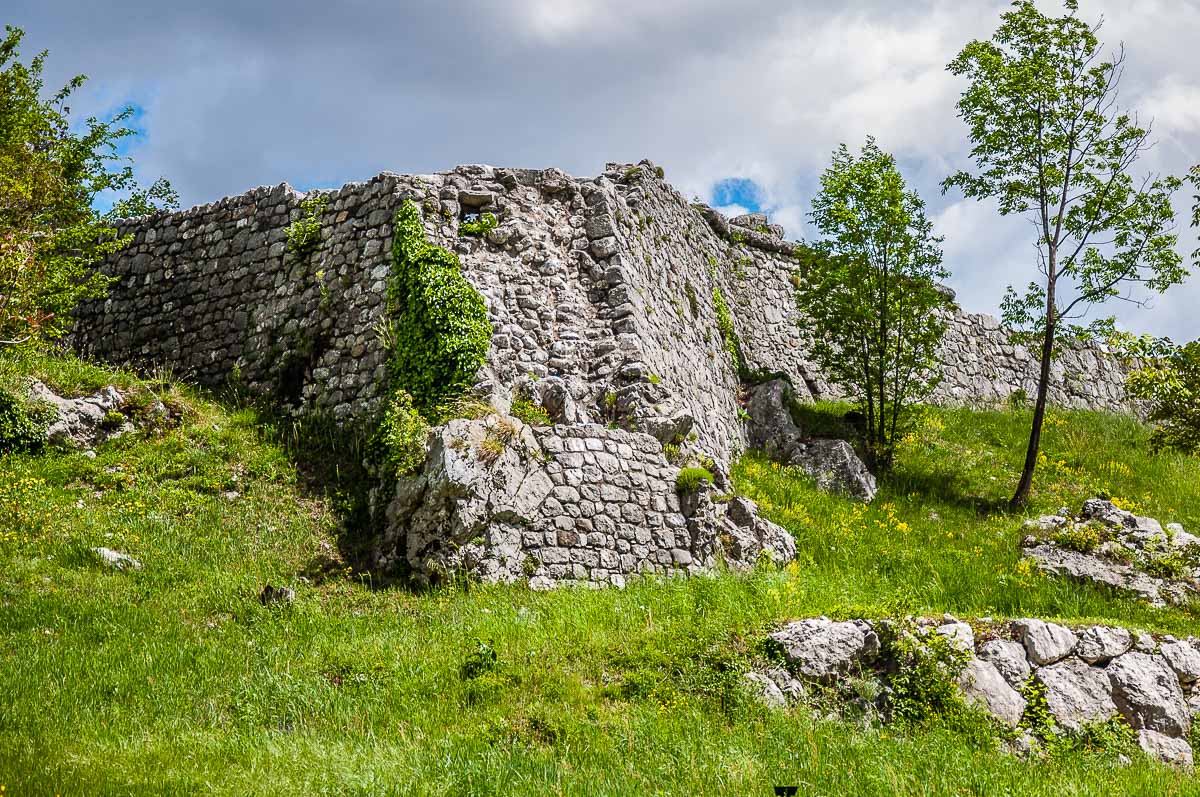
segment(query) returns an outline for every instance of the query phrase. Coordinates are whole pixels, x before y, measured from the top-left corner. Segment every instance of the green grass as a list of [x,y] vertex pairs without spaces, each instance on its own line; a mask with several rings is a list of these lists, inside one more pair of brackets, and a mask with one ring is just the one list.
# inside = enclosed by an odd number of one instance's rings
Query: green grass
[[[307,484],[281,441],[290,438],[252,410],[217,403],[195,392],[66,360],[28,359],[0,364],[0,376],[33,371],[65,391],[86,392],[107,383],[170,394],[188,412],[179,428],[109,442],[91,460],[78,453],[0,456],[0,782],[10,794],[770,794],[772,784],[799,784],[801,794],[1190,794],[1200,789],[1191,776],[1140,760],[1123,769],[1086,755],[1029,764],[938,729],[904,734],[825,720],[806,710],[768,711],[747,698],[739,674],[762,653],[763,633],[784,619],[815,614],[874,615],[901,610],[1100,619],[1179,633],[1200,633],[1191,611],[1145,609],[1117,596],[1036,576],[1017,565],[1021,518],[989,512],[1014,484],[1025,416],[1002,413],[941,411],[901,453],[899,471],[868,510],[816,492],[801,479],[756,458],[743,459],[735,474],[738,487],[796,534],[802,560],[787,569],[683,580],[636,582],[624,591],[565,590],[543,595],[522,588],[461,585],[424,593],[378,587],[337,563],[339,501]],[[1048,435],[1049,460],[1035,498],[1038,512],[1105,490],[1164,520],[1200,529],[1197,461],[1149,454],[1144,427],[1100,415],[1055,413]],[[142,571],[112,574],[94,563],[87,550],[101,544],[142,560]],[[294,605],[262,607],[255,597],[266,582],[296,588]],[[463,667],[489,647],[497,666]]]

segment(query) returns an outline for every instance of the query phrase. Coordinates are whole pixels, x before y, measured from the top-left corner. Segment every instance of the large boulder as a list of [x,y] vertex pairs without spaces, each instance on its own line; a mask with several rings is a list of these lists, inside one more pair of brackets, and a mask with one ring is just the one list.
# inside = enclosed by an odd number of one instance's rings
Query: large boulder
[[118,423],[111,423],[112,414],[117,413],[124,402],[124,398],[114,386],[105,387],[93,395],[75,399],[61,397],[40,381],[34,380],[29,387],[29,395],[32,400],[51,407],[55,416],[46,431],[47,441],[53,443],[63,443],[82,448],[89,449],[106,439],[129,431],[133,427],[121,417]]
[[985,641],[980,647],[977,654],[979,658],[992,664],[1010,686],[1016,689],[1022,688],[1028,680],[1031,670],[1023,644],[1009,640],[999,639]]
[[1193,765],[1193,753],[1191,745],[1187,739],[1169,736],[1152,730],[1143,729],[1138,731],[1138,743],[1142,750],[1155,759],[1178,766],[1189,767]]
[[1051,664],[1064,658],[1073,651],[1077,643],[1077,639],[1074,633],[1062,626],[1036,619],[1021,619],[1013,622],[1013,627],[1023,641],[1030,661],[1039,666]]
[[1176,674],[1181,682],[1188,683],[1193,683],[1200,679],[1200,653],[1189,642],[1179,641],[1165,643],[1160,646],[1160,652],[1164,660]]
[[1078,656],[1089,664],[1103,664],[1129,651],[1133,645],[1133,635],[1125,628],[1113,627],[1095,626],[1083,630],[1079,635],[1079,641],[1075,651]]
[[1009,683],[992,663],[978,658],[973,658],[968,661],[959,677],[958,684],[966,699],[984,709],[1011,727],[1016,727],[1022,718],[1027,702]]
[[825,439],[807,439],[793,420],[789,408],[792,388],[784,379],[773,379],[755,386],[750,392],[747,403],[749,441],[751,446],[762,450],[774,460],[800,468],[811,476],[822,490],[843,494],[860,501],[871,502],[877,493],[876,481],[849,443],[843,440]]
[[515,419],[493,415],[481,420],[455,419],[431,432],[426,463],[421,473],[398,480],[394,496],[387,509],[388,531],[384,543],[402,544],[404,558],[419,580],[431,580],[456,572],[469,572],[486,581],[514,582],[522,577],[521,530],[540,521],[539,508],[555,487],[544,467],[541,449],[531,430]]
[[1114,703],[1133,728],[1150,730],[1175,737],[1185,736],[1190,728],[1191,718],[1177,676],[1162,657],[1144,653],[1132,652],[1115,659],[1105,670],[1111,683]]
[[1033,677],[1044,686],[1047,708],[1058,725],[1069,730],[1077,731],[1087,724],[1105,721],[1119,713],[1113,699],[1111,682],[1104,670],[1090,666],[1078,658],[1072,657],[1058,663],[1037,669]]
[[863,620],[837,622],[824,617],[795,621],[769,636],[780,646],[791,669],[800,676],[820,682],[828,682],[870,660],[880,652],[880,640],[870,623]]

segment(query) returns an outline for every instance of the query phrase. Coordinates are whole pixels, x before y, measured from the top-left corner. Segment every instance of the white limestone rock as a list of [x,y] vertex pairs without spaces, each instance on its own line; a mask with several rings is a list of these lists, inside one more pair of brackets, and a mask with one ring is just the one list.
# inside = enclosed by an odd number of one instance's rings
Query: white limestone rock
[[1183,641],[1175,641],[1160,645],[1160,652],[1165,661],[1176,674],[1181,682],[1190,684],[1200,680],[1200,653],[1190,643]]
[[1193,763],[1193,752],[1190,744],[1187,739],[1169,736],[1152,730],[1143,729],[1138,731],[1138,743],[1142,750],[1152,757],[1165,763],[1183,767],[1191,767]]
[[1011,727],[1017,727],[1025,709],[1026,701],[1006,680],[994,665],[987,661],[977,658],[971,658],[967,663],[959,677],[958,684],[965,698],[970,702],[984,709]]
[[1045,697],[1048,709],[1058,725],[1069,730],[1077,731],[1087,724],[1106,721],[1118,713],[1109,677],[1102,669],[1090,666],[1078,658],[1072,657],[1058,663],[1036,669],[1033,677],[1045,687]]
[[1124,628],[1115,627],[1093,626],[1082,631],[1079,635],[1079,642],[1074,653],[1090,664],[1103,664],[1129,651],[1133,644],[1133,635]]
[[1177,737],[1185,736],[1190,728],[1191,719],[1178,678],[1162,657],[1133,651],[1109,663],[1105,671],[1111,683],[1114,703],[1133,728],[1150,730]]
[[1003,676],[1007,683],[1015,689],[1020,689],[1025,685],[1031,672],[1025,648],[1022,644],[1010,640],[994,639],[981,644],[977,654],[979,658],[994,665],[998,672]]
[[94,554],[97,556],[101,563],[117,571],[134,570],[138,570],[142,569],[142,563],[131,556],[105,547],[92,548]]
[[879,652],[880,644],[877,634],[869,623],[862,620],[835,622],[825,617],[795,621],[769,636],[780,645],[792,670],[802,677],[826,683],[871,659]]
[[1024,644],[1030,661],[1035,665],[1042,666],[1054,663],[1068,656],[1074,649],[1078,640],[1074,633],[1065,627],[1035,619],[1021,619],[1014,621],[1013,625]]

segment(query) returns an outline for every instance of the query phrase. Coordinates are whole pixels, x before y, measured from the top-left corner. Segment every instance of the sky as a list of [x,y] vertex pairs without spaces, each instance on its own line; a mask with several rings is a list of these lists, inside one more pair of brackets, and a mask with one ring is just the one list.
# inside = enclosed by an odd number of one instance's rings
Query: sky
[[[142,136],[127,149],[144,184],[166,175],[188,206],[284,180],[302,189],[333,187],[385,171],[431,174],[465,162],[536,168],[555,166],[580,176],[597,174],[607,163],[652,159],[682,193],[729,209],[762,209],[797,239],[817,237],[805,218],[820,174],[839,142],[858,149],[869,134],[896,157],[905,179],[926,201],[963,307],[995,314],[1006,284],[1024,285],[1037,276],[1031,228],[1022,218],[999,216],[994,205],[940,192],[941,180],[969,165],[970,141],[954,106],[965,85],[944,67],[968,41],[992,36],[1006,0],[857,0],[853,2],[744,0],[400,0],[189,0],[7,0],[0,20],[26,30],[25,55],[48,48],[47,84],[56,87],[78,72],[91,78],[71,103],[75,114],[104,114],[132,104]],[[1080,0],[1084,20],[1106,20],[1100,36],[1111,49],[1123,43],[1128,57],[1120,102],[1152,123],[1157,146],[1139,162],[1138,173],[1181,174],[1200,159],[1200,0]],[[1110,308],[1126,329],[1188,340],[1199,337],[1200,275],[1143,308],[1119,302]],[[1190,193],[1177,196],[1181,254],[1197,248],[1196,231],[1189,228]],[[1061,6],[1048,0],[1041,9],[1057,14]]]

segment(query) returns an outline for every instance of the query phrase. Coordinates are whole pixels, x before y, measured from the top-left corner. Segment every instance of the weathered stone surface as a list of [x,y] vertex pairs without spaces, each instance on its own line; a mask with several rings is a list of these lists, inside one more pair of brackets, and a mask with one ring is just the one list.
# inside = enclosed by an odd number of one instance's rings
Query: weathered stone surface
[[773,680],[766,675],[751,671],[744,675],[753,694],[765,705],[772,708],[778,708],[786,706],[788,701],[784,694]]
[[973,652],[975,647],[975,640],[973,630],[969,624],[962,622],[952,622],[941,625],[935,629],[936,633],[948,639],[957,648],[964,651]]
[[[1118,508],[1109,500],[1091,499],[1085,502],[1080,518],[1072,518],[1065,507],[1058,515],[1046,516],[1026,523],[1026,528],[1040,532],[1044,537],[1031,535],[1023,543],[1026,552],[1043,571],[1081,581],[1105,585],[1132,593],[1154,606],[1185,603],[1200,589],[1196,572],[1185,572],[1181,578],[1166,579],[1150,575],[1147,570],[1154,559],[1170,549],[1181,550],[1200,542],[1174,523],[1169,534],[1155,519],[1138,516]],[[1084,552],[1061,545],[1055,535],[1085,525],[1100,526],[1108,538],[1093,550]]]
[[1021,619],[1013,622],[1013,626],[1024,643],[1029,660],[1034,664],[1039,666],[1051,664],[1064,658],[1074,650],[1077,640],[1075,634],[1065,627],[1035,619]]
[[1044,685],[1047,707],[1057,723],[1064,728],[1078,731],[1083,725],[1107,720],[1118,713],[1108,675],[1102,669],[1090,666],[1076,658],[1072,657],[1053,665],[1042,667],[1036,670],[1033,677]]
[[259,594],[259,602],[265,606],[278,603],[289,604],[295,601],[295,591],[287,587],[276,587],[268,583]]
[[126,570],[140,570],[142,567],[142,563],[128,554],[121,553],[105,547],[92,548],[93,553],[97,556],[101,563],[115,570],[121,571]]
[[770,637],[782,647],[787,661],[798,675],[818,681],[828,681],[871,659],[880,651],[879,638],[870,624],[864,621],[834,622],[824,617],[793,622]]
[[1031,672],[1031,668],[1027,659],[1025,647],[1021,644],[1010,640],[996,639],[982,643],[977,652],[979,658],[994,665],[997,670],[1014,689],[1019,689],[1025,685]]
[[375,548],[375,565],[383,570],[402,563],[418,582],[433,581],[462,572],[491,583],[527,580],[532,589],[546,589],[561,581],[624,585],[627,578],[642,574],[699,573],[723,563],[734,569],[750,569],[764,555],[781,564],[795,557],[795,543],[788,531],[760,517],[753,502],[740,498],[714,503],[715,487],[708,484],[682,502],[675,489],[677,470],[664,459],[661,445],[649,435],[594,425],[560,425],[534,428],[498,413],[479,420],[456,420],[432,431],[425,465],[417,472],[398,480],[387,510],[388,526]]
[[794,389],[784,379],[774,379],[755,386],[750,392],[747,404],[749,445],[762,450],[775,460],[800,468],[813,477],[821,489],[844,494],[861,501],[870,502],[877,492],[876,481],[849,444],[841,440],[807,439],[802,430],[795,425],[788,408]]
[[1161,761],[1178,766],[1189,767],[1193,765],[1193,752],[1190,744],[1187,739],[1169,736],[1152,730],[1143,729],[1138,731],[1138,743],[1142,750],[1152,757]]
[[1200,679],[1200,654],[1194,646],[1184,641],[1176,641],[1160,645],[1160,652],[1166,662],[1176,674],[1180,681],[1184,683],[1193,683]]
[[108,423],[109,414],[120,410],[124,399],[114,386],[108,386],[93,395],[76,399],[62,398],[43,383],[35,380],[29,386],[29,396],[34,401],[47,405],[52,408],[56,416],[46,430],[47,442],[66,443],[89,450],[102,441],[131,430],[133,426],[123,420],[115,425]]
[[1089,664],[1103,664],[1129,651],[1133,644],[1133,636],[1127,629],[1112,627],[1094,626],[1083,630],[1079,635],[1079,641],[1075,651],[1077,655]]
[[1007,681],[992,663],[978,658],[973,658],[968,661],[959,678],[959,686],[967,700],[980,706],[1011,727],[1015,727],[1020,721],[1027,702]]
[[1160,656],[1136,652],[1131,652],[1112,661],[1105,670],[1111,682],[1114,702],[1127,721],[1136,729],[1147,729],[1175,737],[1187,735],[1191,720],[1178,679],[1174,672]]

